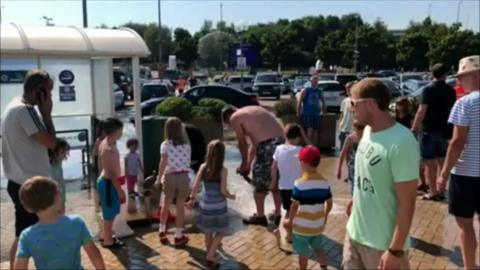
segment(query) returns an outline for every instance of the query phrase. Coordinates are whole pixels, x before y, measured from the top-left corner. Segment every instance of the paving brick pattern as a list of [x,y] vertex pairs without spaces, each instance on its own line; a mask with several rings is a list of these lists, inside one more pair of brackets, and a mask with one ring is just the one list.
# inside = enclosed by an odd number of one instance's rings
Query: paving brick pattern
[[[113,251],[100,248],[108,269],[207,269],[205,263],[204,236],[190,223],[186,229],[191,240],[184,248],[176,248],[171,245],[163,245],[159,243],[155,225],[137,228],[135,236],[125,239],[127,245],[124,249]],[[446,203],[425,201],[418,199],[415,216],[412,228],[412,249],[409,255],[412,269],[457,269],[462,267],[460,250],[458,244],[458,230],[453,218],[448,215]],[[298,269],[298,256],[291,253],[291,247],[272,232],[272,225],[268,228],[257,226],[241,226],[241,218],[235,211],[231,211],[231,222],[235,230],[233,234],[225,237],[219,256],[221,265],[219,269]],[[334,202],[334,208],[326,226],[324,249],[328,256],[330,268],[339,268],[341,262],[343,241],[345,234],[346,218],[344,214],[344,207],[349,197],[346,183],[335,180],[330,180],[333,186]],[[8,265],[8,249],[12,239],[13,225],[13,213],[11,204],[5,190],[1,190],[1,213],[1,269],[6,269]],[[69,195],[69,202],[68,213],[80,213],[85,219],[94,234],[98,233],[98,227],[94,212],[94,207],[91,199],[87,191],[80,191]],[[323,158],[320,171],[328,179],[334,179],[336,158]],[[86,269],[92,269],[91,263],[82,250],[83,262]],[[318,263],[310,260],[309,269],[320,269]],[[173,232],[168,235],[173,241]],[[376,226],[373,220],[371,226]],[[279,248],[278,239],[281,243]]]

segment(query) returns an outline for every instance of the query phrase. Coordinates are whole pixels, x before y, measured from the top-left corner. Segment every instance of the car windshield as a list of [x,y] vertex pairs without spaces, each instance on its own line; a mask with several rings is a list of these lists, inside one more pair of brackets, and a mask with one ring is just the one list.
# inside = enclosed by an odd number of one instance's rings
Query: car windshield
[[353,75],[337,75],[337,76],[336,80],[341,83],[344,84],[348,82],[358,80],[357,76]]
[[168,96],[168,89],[163,85],[144,85],[143,88],[142,93],[143,91],[145,95],[146,94],[157,97],[161,97]]
[[308,80],[309,79],[295,79],[294,84],[295,87],[299,87],[304,85]]
[[416,80],[420,81],[424,80],[423,76],[421,75],[415,75],[411,74],[409,75],[402,75],[402,80],[405,82],[409,80]]
[[340,84],[336,83],[320,83],[322,84],[318,84],[318,88],[323,91],[327,92],[338,91],[342,91],[344,90],[342,86]]
[[258,75],[256,78],[256,82],[279,82],[280,80],[278,76],[273,74],[271,75]]
[[334,80],[335,76],[334,75],[324,74],[320,74],[319,76],[319,80],[321,81]]

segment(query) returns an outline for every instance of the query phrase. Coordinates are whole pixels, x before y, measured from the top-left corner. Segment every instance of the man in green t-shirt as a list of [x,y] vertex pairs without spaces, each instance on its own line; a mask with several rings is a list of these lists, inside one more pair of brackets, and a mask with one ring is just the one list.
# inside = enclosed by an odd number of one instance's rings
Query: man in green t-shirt
[[380,80],[372,79],[364,79],[353,86],[351,104],[355,119],[366,126],[356,154],[353,205],[349,206],[351,214],[347,224],[347,233],[344,245],[343,260],[343,269],[409,269],[407,249],[409,248],[409,232],[415,208],[417,181],[419,174],[420,157],[418,144],[411,132],[393,119],[388,112],[388,107],[390,100],[389,90]]

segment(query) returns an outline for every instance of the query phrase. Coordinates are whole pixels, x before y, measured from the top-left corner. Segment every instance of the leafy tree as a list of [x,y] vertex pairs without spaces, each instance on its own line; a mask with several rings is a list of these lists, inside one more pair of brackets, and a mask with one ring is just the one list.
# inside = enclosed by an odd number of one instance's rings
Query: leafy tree
[[277,64],[283,64],[285,65],[284,61],[288,59],[291,53],[295,48],[294,43],[294,39],[295,33],[286,25],[284,26],[280,26],[274,27],[270,30],[268,34],[262,35],[260,40],[263,46],[261,53],[262,58],[263,58],[268,66],[272,67],[276,67]]
[[168,57],[172,52],[173,47],[171,33],[170,29],[162,26],[160,33],[160,38],[159,40],[159,36],[158,25],[154,23],[152,23],[147,26],[143,37],[151,53],[150,55],[150,59],[153,63],[158,61],[158,41],[160,40],[162,48],[162,61],[163,63],[167,61]]
[[234,38],[229,34],[224,32],[218,31],[214,31],[200,38],[198,44],[198,54],[200,58],[202,66],[214,67],[223,68],[223,63],[228,62],[228,51],[229,47],[233,44]]
[[197,59],[197,43],[191,35],[188,30],[182,28],[178,28],[174,30],[174,35],[173,52],[177,57],[179,59],[183,61],[188,65]]
[[122,25],[122,27],[125,27],[130,28],[137,32],[141,37],[143,37],[146,29],[147,29],[148,25],[146,24],[140,23],[136,23],[131,21],[127,23]]

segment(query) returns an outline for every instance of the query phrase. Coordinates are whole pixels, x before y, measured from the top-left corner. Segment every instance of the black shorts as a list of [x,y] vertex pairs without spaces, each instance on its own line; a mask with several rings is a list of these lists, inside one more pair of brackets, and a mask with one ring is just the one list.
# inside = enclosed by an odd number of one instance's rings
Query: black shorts
[[480,215],[480,197],[478,192],[480,191],[480,177],[473,177],[463,176],[451,174],[451,177],[449,185],[449,213],[457,217],[468,218],[473,218],[475,212]]
[[18,238],[22,231],[30,226],[35,224],[38,222],[38,218],[36,215],[26,211],[20,201],[19,196],[19,192],[21,185],[9,180],[8,183],[7,190],[14,204],[15,208],[15,234]]
[[289,211],[291,206],[291,202],[292,190],[280,190],[280,193],[282,205],[283,209],[287,211],[287,214]]

